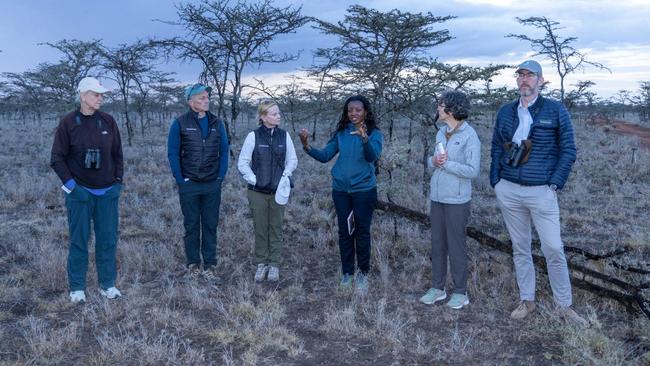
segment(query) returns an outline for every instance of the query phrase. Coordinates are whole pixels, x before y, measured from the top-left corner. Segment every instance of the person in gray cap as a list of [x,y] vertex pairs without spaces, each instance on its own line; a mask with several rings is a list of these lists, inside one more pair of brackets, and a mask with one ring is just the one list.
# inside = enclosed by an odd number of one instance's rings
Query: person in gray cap
[[[186,89],[185,96],[190,110],[174,120],[170,128],[168,139],[168,158],[173,176],[177,184],[181,209],[183,214],[184,236],[184,246],[187,262],[187,269],[190,276],[195,277],[202,273],[207,280],[216,281],[217,277],[216,267],[217,261],[217,230],[221,197],[221,187],[228,168],[228,155],[229,151],[228,138],[223,121],[209,111],[211,88],[202,84],[194,84]],[[201,273],[201,262],[204,266]]]
[[88,244],[91,220],[94,224],[95,240],[95,259],[101,295],[110,299],[114,299],[122,295],[115,286],[116,274],[116,249],[118,234],[118,203],[122,187],[123,167],[123,157],[120,133],[113,117],[98,110],[103,102],[103,94],[108,91],[96,78],[86,77],[81,80],[78,86],[80,108],[63,117],[56,131],[51,153],[51,166],[62,181],[68,218],[70,242],[67,263],[70,301],[74,303],[85,302],[86,275],[88,267]]
[[490,185],[494,188],[499,206],[512,241],[514,262],[520,295],[520,303],[511,314],[512,319],[523,319],[535,310],[535,272],[531,249],[531,221],[533,222],[541,242],[541,248],[546,260],[549,279],[558,313],[561,317],[585,326],[587,322],[572,309],[572,292],[568,268],[560,233],[558,193],[566,183],[576,157],[573,128],[568,111],[560,102],[543,97],[539,94],[544,81],[542,69],[539,63],[533,60],[527,60],[518,66],[515,76],[520,95],[519,99],[502,106],[497,115],[491,147]]

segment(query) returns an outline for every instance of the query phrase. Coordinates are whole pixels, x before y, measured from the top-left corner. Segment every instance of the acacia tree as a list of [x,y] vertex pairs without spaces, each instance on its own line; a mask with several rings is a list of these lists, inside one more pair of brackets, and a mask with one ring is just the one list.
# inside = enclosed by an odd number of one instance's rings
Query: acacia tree
[[114,48],[101,47],[101,54],[103,58],[102,65],[103,69],[111,76],[108,77],[117,83],[128,137],[128,145],[132,146],[133,128],[129,115],[129,104],[131,100],[132,83],[136,81],[141,82],[144,78],[153,68],[151,63],[155,56],[152,48],[148,44],[138,41],[131,45],[121,44]]
[[573,45],[578,38],[574,36],[565,38],[559,35],[558,31],[562,29],[559,22],[553,21],[543,16],[541,17],[516,18],[517,21],[525,26],[531,26],[544,31],[544,38],[534,38],[526,34],[508,34],[506,37],[514,38],[529,42],[538,55],[544,56],[552,61],[555,67],[557,73],[560,78],[560,98],[563,103],[565,100],[565,90],[564,85],[566,76],[578,70],[583,69],[586,65],[590,65],[599,69],[611,72],[611,70],[602,64],[594,61],[587,60],[585,55],[578,51]]
[[650,81],[640,81],[639,95],[635,96],[633,99],[635,107],[637,105],[640,120],[646,122],[649,120],[650,114]]
[[620,108],[621,114],[622,114],[622,118],[625,119],[626,115],[626,111],[627,103],[632,101],[631,100],[631,92],[628,90],[622,89],[617,92],[613,99],[617,103]]
[[66,109],[74,102],[77,92],[77,87],[82,78],[89,76],[92,73],[97,74],[100,68],[101,56],[101,40],[83,41],[74,39],[70,40],[65,39],[54,43],[42,43],[39,45],[46,45],[56,49],[62,53],[62,57],[57,64],[53,65],[48,76],[49,83],[60,103],[64,104]]
[[[340,44],[334,48],[317,49],[314,56],[318,59],[323,59],[331,69],[341,69],[339,73],[334,74],[334,78],[342,84],[357,91],[368,89],[379,118],[395,109],[390,89],[402,73],[412,66],[413,62],[428,49],[453,39],[447,29],[437,30],[433,28],[439,24],[454,18],[453,16],[436,16],[429,12],[415,14],[394,9],[388,12],[383,12],[358,5],[348,7],[345,18],[335,24],[318,19],[316,28],[329,35],[337,36]],[[393,122],[391,118],[389,133],[392,140]]]
[[148,111],[147,109],[153,106],[155,100],[156,86],[161,85],[169,84],[175,81],[175,79],[170,77],[174,73],[163,72],[156,70],[151,70],[140,77],[137,77],[133,79],[135,93],[132,94],[132,103],[139,116],[142,137],[145,137],[145,129],[149,122],[146,117]]
[[[509,66],[500,64],[481,67],[475,67],[457,64],[453,65],[442,63],[432,58],[425,59],[421,57],[415,64],[408,73],[398,79],[393,90],[393,95],[399,108],[397,112],[408,119],[409,125],[408,129],[407,154],[410,159],[412,142],[414,136],[419,136],[422,141],[423,150],[421,158],[422,170],[422,192],[425,197],[428,184],[425,178],[427,174],[427,164],[426,160],[430,151],[431,126],[438,130],[436,123],[437,117],[437,100],[440,93],[448,89],[471,91],[470,87],[477,82],[484,82],[499,74],[501,70]],[[480,98],[484,96],[476,94]],[[393,175],[389,172],[389,178]]]
[[596,83],[587,79],[586,81],[579,81],[575,84],[575,88],[565,95],[564,103],[569,110],[574,109],[579,103],[584,102],[588,103],[593,100],[595,96],[594,92],[589,89],[597,84]]
[[[182,60],[200,60],[204,67],[202,78],[214,85],[218,98],[218,112],[224,119],[229,136],[231,136],[229,121],[234,124],[240,111],[240,103],[242,91],[246,86],[242,83],[242,74],[247,67],[264,63],[280,63],[295,59],[298,55],[273,52],[270,47],[272,40],[281,35],[295,32],[310,19],[301,15],[301,7],[278,7],[270,0],[249,3],[242,0],[232,3],[226,0],[219,0],[197,4],[184,4],[177,6],[179,21],[166,23],[182,26],[188,33],[185,38],[177,38],[154,42],[171,52],[177,52]],[[230,119],[226,118],[226,98],[230,105]]]

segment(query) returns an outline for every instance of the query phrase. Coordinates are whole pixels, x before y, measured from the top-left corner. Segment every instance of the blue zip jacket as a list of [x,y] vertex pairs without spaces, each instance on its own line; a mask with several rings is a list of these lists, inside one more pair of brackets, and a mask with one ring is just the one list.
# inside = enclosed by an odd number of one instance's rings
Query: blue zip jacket
[[498,112],[492,140],[491,151],[490,184],[493,188],[501,178],[522,185],[547,185],[554,184],[560,189],[565,185],[576,157],[576,150],[572,125],[569,113],[560,102],[539,96],[536,102],[528,108],[533,120],[528,139],[532,140],[532,148],[527,162],[514,169],[506,164],[507,156],[503,144],[511,141],[519,123],[517,108],[520,100],[516,100],[505,105]]
[[328,142],[323,149],[312,148],[306,153],[318,161],[325,163],[329,161],[339,152],[339,156],[331,171],[333,179],[332,185],[334,190],[352,193],[366,191],[376,187],[377,183],[376,179],[374,163],[380,158],[383,142],[383,135],[379,129],[375,128],[370,134],[366,143],[363,143],[361,138],[357,135],[351,135],[357,129],[352,123],[348,123],[345,130],[337,132]]

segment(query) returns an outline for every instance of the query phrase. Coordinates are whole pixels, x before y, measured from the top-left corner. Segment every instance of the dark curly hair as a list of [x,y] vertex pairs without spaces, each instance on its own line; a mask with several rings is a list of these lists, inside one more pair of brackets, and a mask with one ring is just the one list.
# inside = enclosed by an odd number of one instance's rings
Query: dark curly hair
[[438,100],[439,105],[444,105],[444,109],[445,113],[450,114],[455,120],[461,121],[468,118],[471,107],[470,106],[470,101],[467,95],[460,91],[454,90],[450,90],[443,93]]
[[367,128],[367,133],[369,136],[376,127],[377,129],[377,123],[374,116],[370,103],[367,98],[361,95],[356,95],[348,98],[345,102],[342,112],[341,117],[337,125],[336,132],[334,133],[345,130],[346,126],[349,121],[348,116],[348,106],[351,102],[355,101],[362,102],[365,113],[365,118],[364,122]]

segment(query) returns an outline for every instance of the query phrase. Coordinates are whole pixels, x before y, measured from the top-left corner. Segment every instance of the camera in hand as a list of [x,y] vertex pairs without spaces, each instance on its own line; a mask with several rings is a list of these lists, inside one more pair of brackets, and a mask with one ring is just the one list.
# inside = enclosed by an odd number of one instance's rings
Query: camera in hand
[[86,169],[100,169],[101,167],[101,153],[100,149],[87,149],[85,154],[84,167]]

